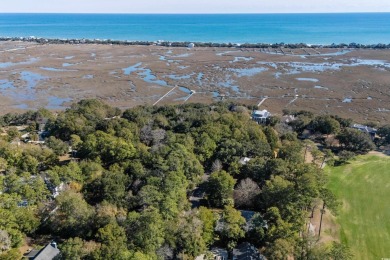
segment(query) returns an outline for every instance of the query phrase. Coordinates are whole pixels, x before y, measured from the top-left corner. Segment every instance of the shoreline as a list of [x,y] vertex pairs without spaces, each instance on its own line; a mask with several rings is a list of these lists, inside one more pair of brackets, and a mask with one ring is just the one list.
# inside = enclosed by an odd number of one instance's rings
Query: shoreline
[[262,48],[288,48],[292,49],[309,48],[313,49],[330,48],[368,49],[390,49],[390,43],[386,44],[382,43],[372,44],[348,43],[317,44],[299,43],[245,43],[241,44],[237,43],[228,43],[208,42],[184,41],[178,42],[172,41],[138,41],[122,40],[100,39],[69,39],[49,38],[33,37],[35,36],[27,37],[0,37],[0,42],[7,42],[11,41],[16,42],[30,42],[42,44],[90,44],[134,46],[134,45],[143,46],[152,46],[177,47],[188,47],[192,44],[196,47],[210,47],[245,48],[261,49]]

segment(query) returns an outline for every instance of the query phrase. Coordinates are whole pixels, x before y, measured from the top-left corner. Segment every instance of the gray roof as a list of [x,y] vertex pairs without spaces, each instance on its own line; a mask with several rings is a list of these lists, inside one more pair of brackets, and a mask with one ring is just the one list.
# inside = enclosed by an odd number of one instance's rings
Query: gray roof
[[226,249],[220,248],[213,248],[212,247],[211,252],[214,256],[215,257],[219,257],[225,259],[229,258],[228,257],[228,253]]
[[252,118],[255,119],[259,119],[263,118],[265,119],[271,116],[271,113],[266,110],[254,110],[252,114]]
[[53,259],[60,254],[60,250],[57,247],[55,242],[52,242],[46,246],[41,250],[34,256],[28,259],[41,260],[51,260]]
[[34,259],[34,257],[38,254],[40,250],[32,249],[34,250],[32,250],[27,254],[26,254],[23,256],[29,259]]
[[360,130],[360,131],[369,133],[374,134],[377,132],[377,129],[363,125],[357,124],[355,124],[351,127],[359,130]]
[[265,257],[260,254],[256,248],[251,244],[246,242],[241,244],[238,247],[233,250],[233,260],[265,260]]

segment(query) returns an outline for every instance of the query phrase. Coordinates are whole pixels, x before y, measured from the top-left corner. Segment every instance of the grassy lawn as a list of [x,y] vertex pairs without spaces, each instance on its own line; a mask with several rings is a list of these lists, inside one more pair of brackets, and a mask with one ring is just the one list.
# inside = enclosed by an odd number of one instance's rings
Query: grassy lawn
[[343,203],[336,221],[340,224],[340,239],[348,245],[352,250],[354,254],[354,259],[368,260],[373,259],[390,258],[390,157],[368,156],[360,156],[346,165],[327,169],[329,177],[329,182],[328,186]]

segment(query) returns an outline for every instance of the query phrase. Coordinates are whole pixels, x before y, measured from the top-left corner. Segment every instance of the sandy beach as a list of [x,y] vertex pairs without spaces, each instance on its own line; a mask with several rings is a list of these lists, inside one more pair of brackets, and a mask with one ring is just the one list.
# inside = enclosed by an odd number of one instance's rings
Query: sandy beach
[[44,107],[54,110],[61,110],[80,99],[91,98],[101,99],[111,105],[126,108],[144,104],[157,105],[191,102],[209,103],[223,99],[245,104],[260,105],[260,109],[268,109],[271,113],[280,114],[284,108],[298,110],[303,109],[324,114],[336,114],[340,116],[353,118],[357,122],[377,121],[381,122],[390,120],[390,50],[328,49],[290,49],[286,48],[278,49],[200,48],[196,47],[191,49],[155,46],[139,46],[47,44],[43,45],[25,42],[0,42],[0,114]]

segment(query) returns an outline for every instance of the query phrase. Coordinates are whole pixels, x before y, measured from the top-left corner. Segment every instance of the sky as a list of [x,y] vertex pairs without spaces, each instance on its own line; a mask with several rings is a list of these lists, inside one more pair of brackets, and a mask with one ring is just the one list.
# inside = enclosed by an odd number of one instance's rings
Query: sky
[[192,1],[186,0],[13,0],[1,5],[0,13],[306,13],[351,12],[390,12],[390,0],[276,0],[272,1],[268,0],[196,0]]

